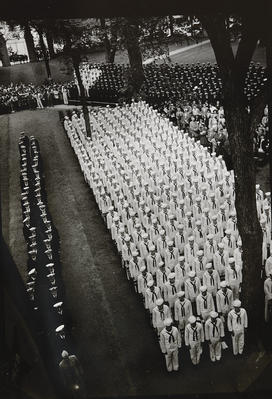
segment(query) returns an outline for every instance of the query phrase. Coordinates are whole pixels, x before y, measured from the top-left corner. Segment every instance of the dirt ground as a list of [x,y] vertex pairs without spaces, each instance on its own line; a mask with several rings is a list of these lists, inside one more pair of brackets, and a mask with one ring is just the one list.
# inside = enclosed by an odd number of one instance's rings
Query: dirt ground
[[[85,182],[75,156],[59,120],[58,112],[55,108],[33,111],[26,111],[0,116],[1,193],[4,237],[8,245],[21,274],[25,279],[26,248],[22,232],[22,221],[20,205],[19,166],[18,138],[21,131],[34,136],[39,140],[44,165],[46,186],[50,211],[61,238],[61,257],[63,268],[63,276],[66,292],[66,303],[70,314],[75,351],[84,366],[87,388],[90,397],[97,396],[159,395],[226,392],[240,392],[253,387],[257,389],[269,384],[271,353],[247,347],[244,357],[240,359],[234,359],[230,350],[224,352],[222,361],[215,366],[210,362],[206,345],[199,369],[194,369],[189,359],[189,353],[184,347],[181,352],[180,365],[180,372],[168,374],[165,369],[164,361],[144,308],[128,282],[120,266],[120,261],[100,214],[91,191]],[[267,184],[267,173],[263,170],[257,177],[264,189],[263,183]],[[265,380],[261,375],[266,366],[266,371]]]

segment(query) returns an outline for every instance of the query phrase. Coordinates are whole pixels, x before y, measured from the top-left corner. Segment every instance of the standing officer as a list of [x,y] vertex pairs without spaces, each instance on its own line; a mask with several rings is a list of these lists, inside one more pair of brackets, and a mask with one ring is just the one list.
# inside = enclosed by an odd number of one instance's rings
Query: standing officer
[[220,361],[221,357],[221,343],[222,339],[224,336],[224,325],[222,321],[218,316],[218,312],[213,311],[211,312],[210,313],[210,318],[208,318],[205,324],[205,336],[207,341],[209,341],[210,356],[211,362]]
[[195,365],[199,364],[201,355],[202,353],[202,344],[204,341],[204,333],[202,325],[202,323],[198,322],[197,321],[195,316],[190,316],[188,320],[188,324],[186,325],[185,332],[185,344],[190,350],[190,355],[193,365]]
[[239,294],[242,281],[242,272],[240,267],[235,265],[235,261],[233,257],[229,258],[229,265],[226,269],[225,274],[225,279],[227,284],[232,290],[234,299],[239,299]]
[[175,301],[174,308],[174,318],[177,323],[178,323],[178,327],[180,331],[181,335],[182,338],[184,335],[185,328],[188,322],[189,317],[192,316],[192,307],[191,303],[189,299],[185,298],[185,292],[180,290],[177,294],[177,298],[179,298]]
[[159,336],[164,327],[164,322],[166,319],[171,317],[171,313],[170,309],[164,302],[162,298],[158,298],[156,302],[156,306],[153,310],[152,315],[152,321],[153,327],[157,330],[158,336]]
[[166,367],[168,372],[174,371],[178,371],[179,367],[178,352],[179,348],[181,348],[181,337],[179,332],[177,328],[172,325],[172,320],[173,319],[169,318],[164,321],[165,328],[161,331],[160,336],[160,345],[162,353],[165,355]]
[[215,311],[214,302],[212,296],[208,291],[207,293],[207,287],[203,285],[203,286],[200,287],[200,294],[197,296],[196,301],[197,315],[205,322],[208,318],[210,315],[211,311]]
[[233,294],[231,289],[227,287],[227,285],[226,281],[222,281],[220,284],[220,288],[217,292],[216,297],[216,304],[219,315],[223,317],[223,321],[226,322],[229,311],[232,309],[233,299]]
[[248,322],[247,313],[245,309],[241,307],[241,301],[237,299],[233,302],[234,309],[231,310],[228,315],[228,329],[231,333],[232,337],[233,353],[236,357],[237,354],[242,355],[244,347],[244,336],[248,326]]

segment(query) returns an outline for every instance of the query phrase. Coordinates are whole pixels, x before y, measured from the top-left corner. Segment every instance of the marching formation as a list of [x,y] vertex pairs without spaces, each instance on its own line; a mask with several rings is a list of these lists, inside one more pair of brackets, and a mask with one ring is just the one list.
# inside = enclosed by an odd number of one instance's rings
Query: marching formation
[[52,352],[50,355],[53,360],[55,356],[54,347],[57,348],[56,352],[60,355],[61,351],[70,345],[67,338],[64,305],[64,296],[61,273],[61,266],[59,253],[60,245],[58,233],[53,222],[48,208],[39,143],[33,136],[29,137],[21,132],[19,143],[21,171],[20,179],[21,181],[21,199],[23,218],[23,232],[28,248],[28,270],[26,286],[28,294],[34,310],[39,331],[46,337],[50,343],[49,347]]
[[[174,64],[151,64],[143,66],[144,69],[145,79],[142,90],[146,97],[147,103],[158,105],[167,101],[175,102],[180,100],[192,102],[197,101],[215,103],[222,100],[221,81],[217,64],[210,63]],[[89,97],[99,101],[116,101],[121,95],[122,90],[130,74],[130,67],[126,64],[88,64],[87,62],[81,64],[81,74],[86,93]],[[265,72],[265,68],[258,63],[251,62],[245,84],[245,93],[249,101],[258,94],[262,87],[266,78]]]
[[[196,366],[200,361],[204,340],[209,342],[210,357],[213,362],[221,360],[221,348],[227,347],[224,338],[230,333],[234,355],[242,355],[244,346],[244,335],[248,325],[247,314],[239,299],[243,274],[242,245],[238,230],[234,203],[235,195],[233,171],[227,171],[224,160],[209,151],[144,102],[140,101],[131,105],[101,108],[90,113],[92,140],[86,137],[83,114],[78,115],[74,111],[71,118],[65,117],[64,126],[78,159],[86,181],[93,190],[97,203],[122,259],[122,264],[128,280],[132,281],[135,290],[142,299],[144,307],[150,316],[150,321],[158,336],[161,349],[165,355],[167,371],[179,370],[179,350],[184,342],[189,349],[192,362]],[[256,186],[256,199],[261,224],[267,233],[271,227],[270,208],[270,193],[264,193]],[[271,235],[267,234],[263,247],[263,264],[269,253]]]

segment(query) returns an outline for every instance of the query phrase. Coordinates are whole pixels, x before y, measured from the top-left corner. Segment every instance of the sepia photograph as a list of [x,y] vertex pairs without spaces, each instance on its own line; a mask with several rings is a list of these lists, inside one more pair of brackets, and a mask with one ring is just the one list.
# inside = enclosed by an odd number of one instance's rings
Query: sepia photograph
[[242,1],[127,1],[20,1],[16,0],[0,9],[0,291],[0,399],[190,398],[271,398],[272,382],[272,251],[271,194],[272,184],[272,3],[267,0],[246,2]]

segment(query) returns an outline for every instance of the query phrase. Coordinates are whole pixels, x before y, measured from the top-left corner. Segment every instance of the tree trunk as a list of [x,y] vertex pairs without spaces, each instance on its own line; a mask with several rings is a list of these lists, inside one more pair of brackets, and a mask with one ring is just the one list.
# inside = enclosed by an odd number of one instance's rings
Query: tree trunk
[[103,37],[105,52],[105,59],[106,63],[114,63],[115,56],[116,52],[116,38],[117,40],[115,29],[114,29],[112,33],[113,37],[113,44],[107,35],[105,18],[100,18],[100,20],[101,28],[104,30]]
[[51,72],[49,62],[47,51],[44,41],[42,32],[39,28],[37,31],[38,31],[40,44],[43,55],[46,68],[47,74],[48,79],[51,79]]
[[242,296],[242,304],[248,312],[250,330],[256,332],[254,327],[258,328],[258,321],[263,320],[263,289],[261,277],[262,255],[262,234],[260,225],[257,214],[256,201],[256,175],[253,154],[253,129],[251,129],[249,116],[244,105],[243,98],[233,89],[231,94],[224,94],[225,102],[224,106],[226,118],[226,123],[228,132],[235,178],[235,205],[237,213],[237,222],[242,241],[243,249],[243,271]]
[[[270,94],[268,104],[268,125],[269,131],[268,129],[269,145],[269,160],[270,182],[270,192],[272,192],[272,97]],[[267,72],[268,82],[270,93],[272,93],[272,41],[269,35],[269,38],[267,38],[266,51],[266,56]],[[272,200],[271,202],[271,215],[272,213]]]
[[47,31],[46,34],[46,39],[49,53],[50,59],[53,59],[55,56],[54,43],[53,38],[51,32]]
[[3,34],[0,33],[0,58],[2,62],[3,67],[9,67],[11,65],[6,44],[6,41],[3,35]]
[[172,15],[169,15],[169,28],[171,36],[173,36],[174,32],[174,20]]
[[142,57],[140,48],[139,43],[139,29],[137,21],[135,18],[127,18],[127,22],[125,30],[126,32],[126,46],[128,54],[131,72],[131,75],[129,80],[128,95],[132,96],[138,94],[141,88],[145,78],[144,73],[142,62]]
[[87,105],[87,99],[85,93],[85,91],[81,77],[79,66],[80,64],[80,58],[77,54],[73,54],[72,57],[73,64],[75,71],[76,77],[78,82],[80,94],[80,100],[82,107],[86,127],[87,137],[91,137],[91,131],[89,113]]
[[249,318],[249,329],[254,333],[254,337],[260,336],[257,330],[263,320],[264,307],[263,302],[263,287],[261,278],[262,262],[262,233],[257,214],[256,203],[256,175],[253,155],[253,140],[255,127],[262,114],[265,103],[260,101],[256,104],[251,104],[250,113],[247,112],[247,99],[244,93],[246,74],[257,43],[257,37],[253,28],[255,23],[254,18],[246,20],[243,24],[243,33],[235,58],[230,43],[230,39],[224,15],[219,13],[212,16],[200,16],[201,23],[208,33],[220,71],[223,89],[223,102],[227,129],[229,137],[232,161],[235,178],[235,205],[237,212],[237,224],[241,236],[243,248],[243,263],[242,304],[247,310]]
[[34,42],[28,20],[24,24],[24,36],[28,52],[30,62],[36,62],[37,60],[37,55],[36,55]]

